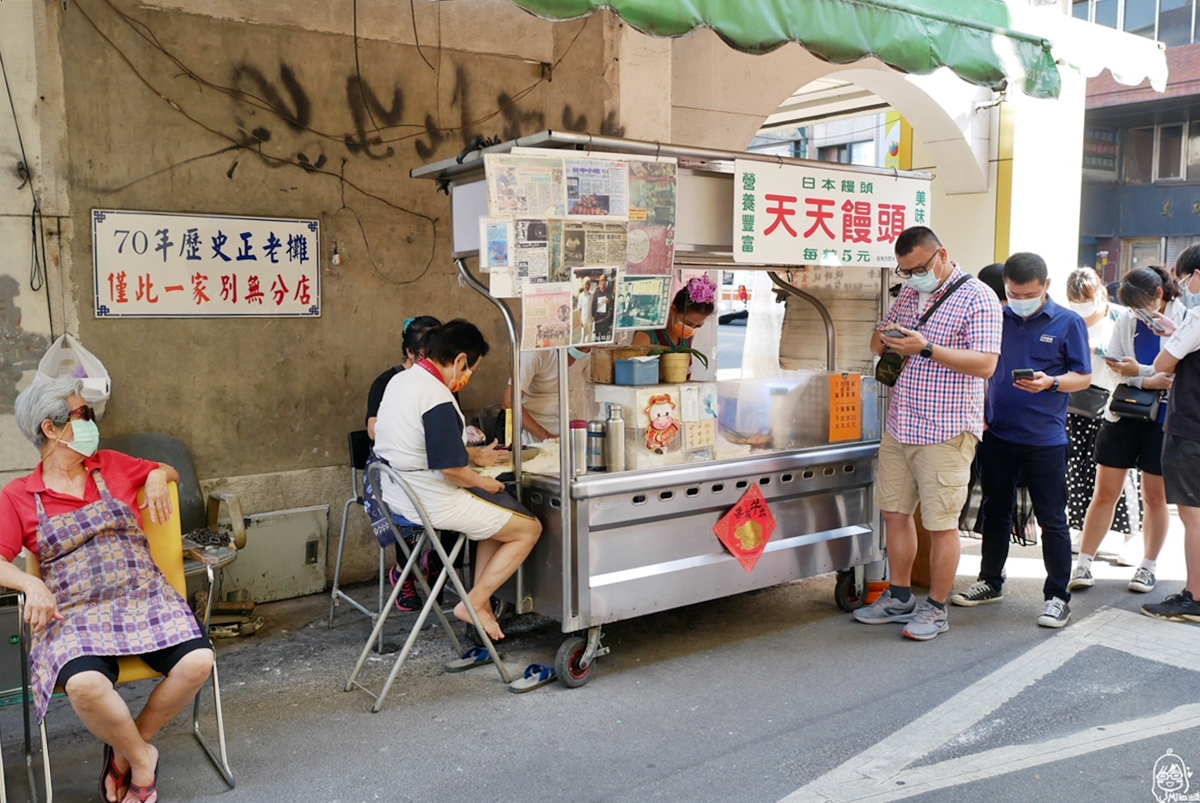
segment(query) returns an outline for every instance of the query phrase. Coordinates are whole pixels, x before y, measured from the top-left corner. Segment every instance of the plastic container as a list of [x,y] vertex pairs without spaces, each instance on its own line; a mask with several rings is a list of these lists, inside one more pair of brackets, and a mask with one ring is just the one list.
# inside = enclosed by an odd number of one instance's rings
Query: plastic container
[[629,386],[653,385],[658,384],[659,374],[659,357],[644,359],[620,359],[615,361],[615,384]]

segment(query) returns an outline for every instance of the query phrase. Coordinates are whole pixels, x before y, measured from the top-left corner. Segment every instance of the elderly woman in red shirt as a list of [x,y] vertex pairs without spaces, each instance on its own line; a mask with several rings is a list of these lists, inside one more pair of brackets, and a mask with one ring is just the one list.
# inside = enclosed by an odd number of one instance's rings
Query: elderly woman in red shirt
[[[157,800],[158,749],[148,742],[192,700],[213,669],[212,648],[187,604],[153,562],[136,499],[139,489],[145,486],[146,511],[155,523],[173,515],[167,483],[180,478],[173,467],[98,448],[99,434],[92,410],[80,396],[80,381],[66,377],[51,380],[39,379],[17,397],[15,409],[17,425],[42,455],[33,473],[10,483],[0,493],[0,584],[26,594],[25,616],[33,634],[31,656],[33,692],[40,721],[56,683],[62,686],[81,721],[105,746],[99,794],[112,803],[151,803]],[[135,719],[115,689],[118,656],[136,655],[165,676]],[[11,563],[24,546],[41,562],[42,580],[27,574]]]

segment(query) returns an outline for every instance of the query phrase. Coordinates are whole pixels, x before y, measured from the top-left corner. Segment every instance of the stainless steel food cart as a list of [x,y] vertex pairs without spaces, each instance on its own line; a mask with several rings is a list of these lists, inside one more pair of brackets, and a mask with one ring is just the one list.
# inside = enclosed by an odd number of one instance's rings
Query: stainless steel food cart
[[[567,437],[562,439],[558,477],[522,471],[520,448],[513,450],[518,494],[543,523],[544,534],[517,576],[500,593],[520,613],[537,613],[558,621],[566,638],[555,661],[560,680],[568,686],[580,686],[592,677],[595,658],[608,652],[601,642],[601,627],[612,622],[837,571],[837,604],[850,611],[865,598],[864,567],[884,559],[884,535],[873,497],[878,445],[876,440],[814,446],[718,460],[606,474],[575,474]],[[453,253],[462,285],[474,288],[497,306],[509,330],[514,386],[519,387],[519,334],[507,301],[493,297],[467,264],[480,248],[479,217],[487,217],[488,205],[483,153],[508,153],[515,147],[570,149],[647,157],[670,156],[678,160],[678,203],[675,236],[675,266],[746,270],[747,264],[733,262],[734,159],[801,165],[799,160],[547,131],[413,170],[412,176],[434,179],[450,195],[453,218]],[[751,485],[758,485],[778,523],[755,569],[748,573],[714,535],[713,527]],[[772,274],[778,292],[799,296],[817,307],[826,328],[828,370],[835,370],[835,323],[819,299]],[[567,353],[559,348],[561,432],[568,432]],[[857,175],[895,176],[892,170],[821,164],[823,168],[843,168]],[[887,272],[865,266],[878,278],[881,315],[887,306]],[[520,393],[513,393],[514,431],[521,421]],[[761,270],[783,270],[782,266],[756,265]],[[874,412],[882,422],[884,398]]]

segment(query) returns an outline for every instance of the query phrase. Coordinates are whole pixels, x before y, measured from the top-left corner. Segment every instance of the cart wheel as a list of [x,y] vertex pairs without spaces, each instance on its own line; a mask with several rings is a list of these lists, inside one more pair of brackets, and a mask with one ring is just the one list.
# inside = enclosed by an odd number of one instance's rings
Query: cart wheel
[[555,669],[557,676],[561,683],[569,688],[576,688],[582,686],[588,682],[594,673],[596,665],[595,660],[585,669],[579,668],[579,662],[584,654],[588,639],[580,636],[573,636],[566,639],[558,649],[555,660]]
[[862,607],[865,601],[865,597],[858,594],[855,589],[854,582],[854,571],[839,571],[837,578],[834,595],[836,603],[841,610],[851,612]]

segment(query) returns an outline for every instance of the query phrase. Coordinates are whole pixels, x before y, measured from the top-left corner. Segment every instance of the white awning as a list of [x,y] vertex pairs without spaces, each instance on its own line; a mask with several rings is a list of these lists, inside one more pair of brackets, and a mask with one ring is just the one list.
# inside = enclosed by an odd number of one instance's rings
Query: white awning
[[1107,68],[1118,83],[1136,86],[1148,78],[1153,89],[1164,93],[1167,84],[1168,72],[1164,45],[1160,42],[1080,20],[1063,14],[1054,7],[1037,8],[1010,0],[1009,5],[1015,25],[1022,30],[1035,32],[1050,40],[1052,54],[1057,62],[1068,66],[1088,78],[1095,77]]

